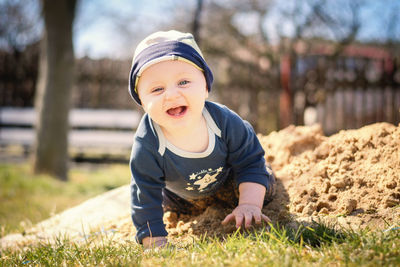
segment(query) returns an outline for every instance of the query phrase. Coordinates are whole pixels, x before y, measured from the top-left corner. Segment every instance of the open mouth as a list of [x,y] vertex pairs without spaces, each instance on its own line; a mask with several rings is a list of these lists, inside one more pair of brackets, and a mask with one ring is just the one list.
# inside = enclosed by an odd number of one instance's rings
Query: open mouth
[[177,107],[168,109],[167,112],[170,116],[172,116],[177,117],[182,115],[186,112],[187,108],[186,106],[179,106]]

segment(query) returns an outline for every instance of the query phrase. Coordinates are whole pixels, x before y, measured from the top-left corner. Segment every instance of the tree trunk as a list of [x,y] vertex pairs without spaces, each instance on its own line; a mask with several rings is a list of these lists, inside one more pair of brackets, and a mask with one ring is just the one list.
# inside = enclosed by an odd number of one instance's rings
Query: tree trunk
[[41,45],[41,52],[35,105],[38,115],[38,119],[36,125],[36,136],[34,152],[34,173],[46,173],[53,175],[62,180],[67,180],[68,164],[68,137],[69,123],[68,119],[71,99],[71,90],[74,74],[74,56],[72,38],[73,23],[76,3],[76,0],[42,0],[45,29],[45,35]]
[[197,44],[200,45],[201,40],[200,39],[200,19],[203,8],[203,0],[197,0],[197,5],[195,11],[192,27],[192,33],[195,39]]

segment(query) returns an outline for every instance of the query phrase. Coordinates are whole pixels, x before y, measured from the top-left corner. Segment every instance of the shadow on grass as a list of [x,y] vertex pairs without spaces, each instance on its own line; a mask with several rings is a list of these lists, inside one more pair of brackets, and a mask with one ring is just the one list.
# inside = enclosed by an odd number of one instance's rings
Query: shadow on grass
[[336,227],[327,225],[320,223],[315,222],[310,225],[306,226],[302,224],[296,229],[286,226],[282,226],[278,225],[272,226],[269,235],[273,235],[276,237],[281,238],[281,240],[287,240],[289,243],[294,244],[306,245],[317,248],[323,245],[328,245],[334,243],[342,243],[354,234],[348,230],[343,230]]
[[202,240],[218,240],[221,242],[230,242],[236,239],[249,239],[257,242],[265,242],[269,244],[281,244],[285,246],[303,247],[320,248],[324,246],[329,246],[333,244],[340,244],[348,241],[357,239],[357,234],[351,230],[339,229],[335,226],[331,226],[315,222],[307,226],[300,223],[296,229],[287,225],[271,224],[262,228],[247,230],[238,229],[238,230],[230,234],[225,235],[224,237],[220,236],[203,236]]

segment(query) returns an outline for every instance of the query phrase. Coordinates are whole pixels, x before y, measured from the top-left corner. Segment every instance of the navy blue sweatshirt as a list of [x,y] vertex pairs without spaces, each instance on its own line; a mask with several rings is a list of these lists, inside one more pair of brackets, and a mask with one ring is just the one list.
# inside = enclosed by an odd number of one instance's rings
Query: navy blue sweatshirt
[[162,188],[166,188],[184,199],[193,200],[212,195],[232,173],[238,185],[243,182],[252,182],[262,184],[268,191],[272,178],[267,171],[264,156],[264,152],[251,125],[225,106],[215,103],[206,101],[203,114],[208,126],[209,138],[209,146],[204,152],[196,153],[183,151],[167,141],[160,127],[145,113],[136,132],[131,154],[130,165],[132,176],[131,185],[132,219],[137,231],[136,239],[140,244],[145,236],[167,236],[163,221],[162,194]]

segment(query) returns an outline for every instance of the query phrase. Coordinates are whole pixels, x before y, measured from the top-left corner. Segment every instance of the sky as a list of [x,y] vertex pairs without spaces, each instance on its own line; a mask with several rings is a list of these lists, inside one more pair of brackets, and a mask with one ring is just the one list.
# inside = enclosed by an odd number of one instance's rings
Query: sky
[[[77,57],[88,55],[93,58],[109,57],[120,58],[125,58],[133,54],[135,47],[139,41],[152,32],[161,29],[171,22],[176,11],[176,5],[173,4],[174,0],[115,0],[111,1],[105,0],[81,0],[81,4],[78,9],[75,26],[75,33],[74,45]],[[185,10],[190,10],[194,1],[183,1]]]
[[[193,8],[197,1],[194,0],[179,1],[169,0],[95,0],[81,0],[76,17],[74,44],[76,55],[80,57],[87,55],[93,58],[111,57],[116,58],[126,58],[132,55],[135,47],[140,40],[152,32],[160,29],[164,29],[173,19],[177,12],[193,14]],[[357,37],[362,41],[379,40],[387,37],[386,25],[390,18],[400,12],[400,0],[361,0],[367,3],[366,7],[362,10],[359,18],[363,25]],[[277,41],[280,33],[287,36],[294,35],[294,26],[288,21],[282,21],[278,14],[283,10],[293,8],[293,1],[279,1],[275,9],[271,10],[264,23],[264,28],[268,31],[272,41]],[[235,19],[243,32],[250,34],[254,31],[258,18],[250,13],[243,13]],[[342,0],[326,0],[327,10],[337,8],[341,4]],[[397,23],[392,30],[396,33],[396,38],[400,40],[400,23]],[[342,14],[334,15],[340,20]]]

